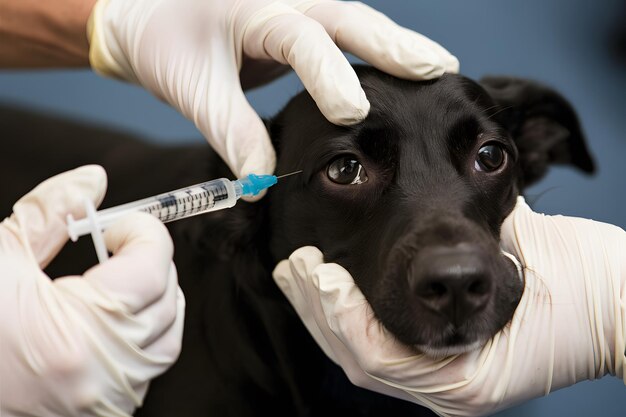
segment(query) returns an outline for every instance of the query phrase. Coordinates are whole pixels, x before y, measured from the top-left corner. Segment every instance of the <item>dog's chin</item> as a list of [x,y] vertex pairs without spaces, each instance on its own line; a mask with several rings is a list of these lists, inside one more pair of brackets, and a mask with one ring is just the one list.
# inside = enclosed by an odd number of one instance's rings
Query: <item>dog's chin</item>
[[473,342],[468,344],[448,345],[444,346],[422,345],[413,345],[417,350],[430,357],[435,359],[439,359],[455,355],[463,354],[469,352],[476,350],[483,346],[485,342],[484,340],[477,340]]

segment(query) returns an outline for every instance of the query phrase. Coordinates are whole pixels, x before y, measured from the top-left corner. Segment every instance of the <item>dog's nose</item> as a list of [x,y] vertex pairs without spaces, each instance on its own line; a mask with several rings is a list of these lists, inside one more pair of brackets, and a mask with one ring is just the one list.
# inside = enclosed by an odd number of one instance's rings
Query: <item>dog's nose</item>
[[453,324],[457,326],[466,321],[486,306],[493,294],[493,277],[487,265],[485,252],[480,248],[466,243],[454,246],[441,246],[425,248],[413,261],[413,267],[409,277],[409,285],[418,301],[427,308],[446,317]]

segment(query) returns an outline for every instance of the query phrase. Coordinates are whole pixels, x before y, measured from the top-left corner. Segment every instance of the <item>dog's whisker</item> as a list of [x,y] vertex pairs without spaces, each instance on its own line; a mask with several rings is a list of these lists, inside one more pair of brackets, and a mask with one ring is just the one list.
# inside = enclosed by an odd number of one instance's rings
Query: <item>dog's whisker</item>
[[526,199],[528,199],[529,203],[530,206],[534,206],[538,201],[548,193],[557,189],[562,188],[559,186],[552,186],[539,193],[535,195],[528,195],[527,194]]
[[[513,108],[513,106],[511,105],[507,106],[506,106],[499,108],[496,112],[491,114],[488,116],[490,119],[497,115],[498,114],[506,110]],[[492,106],[496,108],[499,106]],[[491,110],[490,108],[489,110]]]

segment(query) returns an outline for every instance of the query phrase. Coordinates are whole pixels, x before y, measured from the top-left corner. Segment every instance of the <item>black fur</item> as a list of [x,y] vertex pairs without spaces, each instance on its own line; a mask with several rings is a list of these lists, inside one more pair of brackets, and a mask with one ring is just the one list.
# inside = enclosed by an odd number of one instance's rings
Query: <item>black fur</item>
[[[139,416],[240,416],[282,412],[288,415],[381,415],[430,415],[429,410],[353,387],[339,368],[323,355],[271,279],[274,265],[300,246],[315,245],[323,251],[326,261],[339,263],[350,271],[384,325],[407,343],[440,348],[490,336],[508,321],[522,292],[514,268],[498,254],[498,235],[501,222],[510,211],[522,184],[538,180],[550,162],[572,163],[589,172],[593,165],[584,144],[576,115],[563,98],[537,84],[507,78],[485,79],[485,88],[462,76],[447,75],[438,80],[417,83],[400,80],[363,66],[357,70],[373,109],[366,121],[354,127],[338,127],[326,122],[307,93],[298,94],[268,126],[278,152],[278,174],[303,169],[303,174],[281,181],[259,204],[240,203],[236,208],[170,224],[179,279],[188,301],[182,355],[171,369],[153,382]],[[102,207],[118,204],[212,178],[233,176],[206,145],[170,147],[153,146],[122,134],[30,112],[1,108],[0,125],[5,152],[0,157],[2,200],[0,215],[10,214],[10,203],[49,176],[86,163],[101,163],[109,173],[109,192]],[[432,273],[422,259],[443,247],[470,247],[489,279],[489,299],[472,320],[458,325],[453,336],[445,333],[446,319],[426,308],[414,294],[424,276]],[[52,276],[82,272],[96,262],[90,241],[84,239],[66,248],[47,270]],[[368,181],[359,185],[338,185],[328,179],[327,167],[337,156],[349,154],[358,159],[367,173]],[[493,173],[478,173],[474,168],[477,149],[485,142],[498,142],[507,151],[507,164]]]

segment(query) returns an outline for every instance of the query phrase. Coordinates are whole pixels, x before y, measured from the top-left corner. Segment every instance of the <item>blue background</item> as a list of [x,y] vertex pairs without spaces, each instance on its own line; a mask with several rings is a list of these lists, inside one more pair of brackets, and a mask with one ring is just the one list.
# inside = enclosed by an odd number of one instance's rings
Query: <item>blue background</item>
[[[529,190],[531,199],[547,190],[535,203],[535,209],[546,212],[583,216],[626,227],[626,171],[623,160],[626,156],[626,67],[618,65],[609,52],[609,34],[624,17],[625,2],[617,0],[588,1],[578,0],[480,0],[468,1],[456,0],[378,1],[365,1],[398,22],[438,41],[460,59],[462,73],[475,78],[488,74],[507,74],[527,77],[542,81],[564,93],[578,111],[599,169],[597,176],[587,178],[568,168],[552,169],[546,180]],[[21,104],[134,131],[156,142],[201,141],[200,136],[192,124],[139,88],[111,80],[101,79],[88,71],[0,72],[0,101]],[[501,413],[499,417],[565,415],[572,417],[597,415],[626,417],[626,389],[619,379],[608,377],[599,381],[582,383]],[[290,75],[270,85],[249,93],[249,100],[262,116],[271,116],[301,88],[296,76]]]

